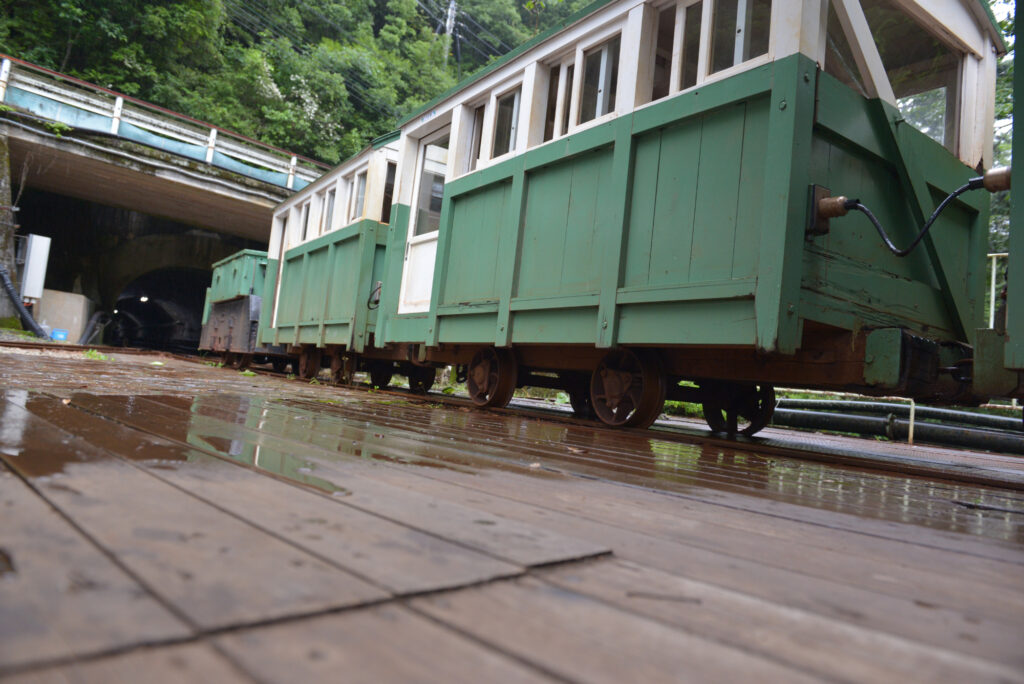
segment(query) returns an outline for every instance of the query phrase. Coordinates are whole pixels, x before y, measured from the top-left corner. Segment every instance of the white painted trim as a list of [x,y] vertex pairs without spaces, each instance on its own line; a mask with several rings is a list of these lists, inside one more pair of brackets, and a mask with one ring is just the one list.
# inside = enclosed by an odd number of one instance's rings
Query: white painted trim
[[523,78],[521,95],[520,118],[518,130],[519,135],[514,147],[518,154],[542,142],[543,138],[547,107],[547,100],[550,74],[548,69],[535,61],[526,67]]
[[858,0],[833,0],[838,18],[852,51],[869,97],[878,97],[892,105],[897,106],[896,99],[882,62],[865,16]]
[[4,102],[11,69],[11,60],[4,58],[0,64],[0,102]]
[[891,0],[894,4],[916,20],[924,29],[932,33],[943,42],[961,52],[967,52],[981,58],[989,42],[976,20],[975,16],[959,0]]
[[[123,97],[116,97],[114,104],[110,132],[113,135],[117,135],[119,131],[124,102]],[[211,160],[208,158],[206,163],[210,163]],[[211,130],[215,132],[216,128]]]

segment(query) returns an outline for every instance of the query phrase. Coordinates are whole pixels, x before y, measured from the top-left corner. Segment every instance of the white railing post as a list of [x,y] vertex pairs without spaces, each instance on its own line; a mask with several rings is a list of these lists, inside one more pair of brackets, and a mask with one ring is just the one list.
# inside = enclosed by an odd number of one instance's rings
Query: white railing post
[[8,59],[4,59],[0,65],[0,102],[4,101],[11,70],[11,61]]
[[996,290],[997,264],[997,260],[996,255],[988,255],[992,262],[991,279],[990,306],[990,311],[989,328],[994,328],[995,316]]
[[113,115],[111,126],[110,133],[114,135],[118,135],[122,114],[124,101],[122,97],[117,97],[114,104]]
[[286,188],[290,190],[293,189],[294,183],[295,174],[297,165],[297,157],[292,155],[290,163],[288,175],[287,179]]
[[212,163],[213,160],[217,137],[217,129],[211,128],[208,140],[206,155],[206,163]]

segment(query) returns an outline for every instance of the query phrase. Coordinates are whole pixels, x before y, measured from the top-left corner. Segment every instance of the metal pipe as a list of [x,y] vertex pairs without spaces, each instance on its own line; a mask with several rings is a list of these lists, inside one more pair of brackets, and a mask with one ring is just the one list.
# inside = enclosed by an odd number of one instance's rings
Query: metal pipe
[[[909,417],[911,408],[910,404],[903,404],[887,402],[795,399],[782,398],[777,401],[778,408],[801,409],[842,412],[886,414],[891,413],[901,417]],[[915,410],[917,420],[936,420],[1019,432],[1024,431],[1024,426],[1020,418],[997,416],[917,405]]]
[[[865,416],[776,408],[772,420],[772,425],[818,430],[825,430],[886,437],[894,441],[904,441],[909,433],[909,421],[898,418],[892,414],[885,416]],[[915,427],[916,439],[926,442],[1006,453],[1024,454],[1024,435],[994,430],[953,426],[930,423],[918,423]]]

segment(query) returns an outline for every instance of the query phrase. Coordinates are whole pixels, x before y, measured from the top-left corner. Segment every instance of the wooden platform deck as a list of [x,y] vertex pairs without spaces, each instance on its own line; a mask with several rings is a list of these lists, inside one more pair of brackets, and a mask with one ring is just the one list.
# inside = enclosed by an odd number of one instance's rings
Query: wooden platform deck
[[966,453],[935,457],[941,469],[953,462],[998,469],[1007,486],[996,487],[874,470],[870,461],[848,466],[672,433],[598,430],[585,425],[479,411],[381,393],[312,385],[167,359],[131,355],[95,362],[77,353],[47,354],[0,349],[0,677],[12,682],[212,681],[225,682],[738,681],[1024,681],[1024,460]]

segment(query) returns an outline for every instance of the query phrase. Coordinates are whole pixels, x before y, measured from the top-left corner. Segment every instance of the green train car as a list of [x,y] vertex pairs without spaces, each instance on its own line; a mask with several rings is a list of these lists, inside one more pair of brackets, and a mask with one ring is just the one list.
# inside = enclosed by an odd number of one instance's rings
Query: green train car
[[[284,203],[272,231],[262,339],[292,345],[317,368],[325,350],[339,369],[352,356],[384,371],[454,364],[463,368],[470,394],[478,405],[502,406],[522,384],[564,388],[577,411],[613,425],[649,426],[667,398],[701,402],[712,430],[753,434],[770,420],[776,383],[952,402],[973,402],[972,347],[982,322],[989,204],[978,171],[991,165],[996,60],[1005,49],[987,6],[979,0],[680,0],[673,2],[601,0],[490,65],[400,123],[398,138],[385,143],[395,173],[390,206],[340,230],[351,240],[360,234],[361,256],[342,256],[340,233],[309,236],[337,173]],[[913,251],[894,254],[913,242],[935,206],[955,192]],[[372,164],[379,145],[343,166],[345,175]]]

